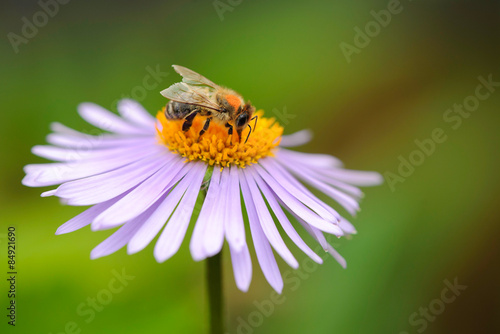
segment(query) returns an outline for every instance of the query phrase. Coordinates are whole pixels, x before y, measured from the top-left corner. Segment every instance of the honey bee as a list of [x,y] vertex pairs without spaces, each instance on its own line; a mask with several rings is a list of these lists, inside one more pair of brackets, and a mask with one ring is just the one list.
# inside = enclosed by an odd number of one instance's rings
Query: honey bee
[[203,76],[187,68],[177,65],[173,65],[173,69],[183,77],[182,82],[176,83],[159,93],[170,100],[165,107],[165,115],[167,119],[183,119],[182,131],[187,131],[191,128],[194,118],[199,115],[207,117],[202,129],[199,133],[200,138],[209,128],[211,121],[214,121],[228,128],[228,134],[232,139],[233,129],[234,127],[241,143],[241,132],[248,126],[250,130],[245,142],[248,141],[252,128],[249,123],[251,120],[255,119],[254,129],[257,121],[257,116],[252,117],[256,109],[249,102],[245,103],[243,97],[231,89],[219,86]]

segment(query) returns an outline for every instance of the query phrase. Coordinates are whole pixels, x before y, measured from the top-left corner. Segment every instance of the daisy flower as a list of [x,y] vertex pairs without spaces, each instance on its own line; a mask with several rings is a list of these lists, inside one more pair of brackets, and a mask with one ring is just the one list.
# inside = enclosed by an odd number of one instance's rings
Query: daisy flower
[[[133,254],[142,250],[158,236],[154,248],[154,256],[158,262],[163,262],[173,256],[180,248],[192,219],[195,226],[189,241],[189,248],[194,260],[199,261],[218,254],[227,240],[236,284],[241,291],[248,291],[252,276],[252,264],[247,238],[252,238],[257,260],[267,281],[280,294],[283,288],[283,281],[275,257],[275,253],[293,268],[298,268],[299,264],[283,239],[284,235],[315,262],[322,263],[322,259],[303,240],[295,228],[301,226],[329,253],[345,268],[346,262],[326,240],[325,233],[339,237],[356,233],[353,225],[329,205],[312,193],[306,185],[326,194],[353,216],[358,210],[362,193],[358,187],[381,184],[382,178],[378,173],[346,170],[338,159],[328,155],[302,153],[288,148],[307,143],[311,136],[306,130],[284,137],[282,127],[272,118],[267,118],[259,111],[259,121],[246,142],[234,140],[222,126],[212,123],[204,135],[198,138],[205,119],[201,115],[195,118],[191,128],[184,133],[181,120],[169,120],[162,109],[154,119],[139,103],[132,100],[121,100],[118,105],[119,116],[93,103],[82,103],[78,109],[80,116],[89,123],[105,131],[99,135],[90,135],[76,131],[58,123],[51,124],[52,132],[47,138],[49,145],[33,147],[33,154],[56,162],[26,165],[23,184],[32,187],[60,186],[45,192],[41,196],[57,196],[67,205],[90,207],[58,228],[56,234],[69,233],[90,225],[92,231],[119,228],[90,252],[93,260],[113,253],[126,246],[128,254]],[[196,203],[200,203],[199,215],[194,214]],[[243,131],[242,139],[248,136],[248,129]],[[278,232],[278,223],[285,233]]]

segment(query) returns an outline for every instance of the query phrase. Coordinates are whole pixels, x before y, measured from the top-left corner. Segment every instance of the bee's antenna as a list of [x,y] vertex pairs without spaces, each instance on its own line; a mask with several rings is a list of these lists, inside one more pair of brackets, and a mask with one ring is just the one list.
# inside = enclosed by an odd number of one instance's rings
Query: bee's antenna
[[[247,142],[252,131],[252,127],[248,124],[247,125],[250,129],[250,130],[245,141],[245,143]],[[258,117],[258,115],[257,115],[252,118],[251,119],[250,121],[254,119],[255,119],[254,128],[256,128]]]
[[247,124],[247,125],[250,129],[250,130],[245,141],[245,145],[246,143],[247,142],[252,131],[252,126],[251,128],[250,124]]
[[254,129],[255,128],[256,128],[258,117],[258,115],[256,115],[252,118],[251,119],[251,120],[255,119]]

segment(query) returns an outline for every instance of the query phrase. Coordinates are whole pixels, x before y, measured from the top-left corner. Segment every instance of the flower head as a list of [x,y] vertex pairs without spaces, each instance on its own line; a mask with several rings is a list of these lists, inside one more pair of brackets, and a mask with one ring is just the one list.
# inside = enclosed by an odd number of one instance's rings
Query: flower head
[[[248,290],[252,275],[252,266],[245,228],[248,223],[258,261],[265,277],[276,291],[281,292],[283,283],[274,255],[273,250],[293,268],[298,268],[298,262],[287,246],[278,229],[277,223],[293,243],[316,262],[321,263],[322,259],[303,241],[285,212],[290,213],[311,236],[345,268],[345,260],[326,242],[325,233],[340,237],[356,232],[353,226],[335,210],[312,193],[304,184],[317,189],[332,198],[353,216],[359,209],[359,200],[363,193],[356,187],[381,184],[381,176],[374,172],[363,172],[344,169],[340,161],[329,155],[299,153],[285,148],[305,144],[311,136],[305,131],[282,137],[283,128],[271,118],[265,118],[262,113],[247,142],[239,141],[236,135],[229,136],[227,130],[214,122],[202,137],[198,135],[203,123],[203,117],[196,117],[190,130],[184,133],[181,120],[167,120],[161,111],[155,119],[134,100],[122,100],[118,106],[120,117],[94,104],[86,103],[80,105],[78,111],[87,122],[108,132],[97,136],[85,134],[56,123],[52,125],[53,133],[47,137],[48,146],[35,146],[32,153],[57,162],[25,166],[24,185],[35,187],[60,185],[55,189],[45,192],[41,196],[58,196],[68,205],[92,206],[58,228],[56,234],[69,233],[89,225],[95,231],[120,227],[113,234],[92,250],[91,255],[93,259],[108,255],[127,245],[129,255],[142,250],[158,235],[153,254],[159,263],[175,255],[184,240],[197,201],[203,201],[195,223],[189,246],[193,258],[197,262],[220,252],[226,239],[230,250],[236,284],[243,292]],[[243,139],[248,135],[249,128],[243,132]]]
[[212,123],[206,132],[200,138],[199,134],[206,120],[206,117],[199,116],[194,119],[193,124],[189,130],[185,132],[182,129],[183,120],[168,120],[165,116],[164,112],[162,110],[156,115],[162,129],[157,131],[162,143],[175,153],[177,153],[191,161],[196,160],[206,161],[211,167],[215,164],[224,167],[231,165],[242,167],[256,163],[260,159],[267,156],[272,156],[274,150],[278,145],[282,135],[283,129],[274,119],[262,117],[263,113],[258,113],[259,120],[251,130],[248,128],[242,132],[242,138],[248,138],[248,140],[239,140],[235,134],[229,135],[227,129],[217,123]]

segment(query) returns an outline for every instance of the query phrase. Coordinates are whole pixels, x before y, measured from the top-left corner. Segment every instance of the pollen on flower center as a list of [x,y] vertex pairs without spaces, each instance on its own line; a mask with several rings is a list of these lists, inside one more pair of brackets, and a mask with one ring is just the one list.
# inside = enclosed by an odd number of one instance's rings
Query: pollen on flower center
[[233,164],[242,167],[256,163],[261,158],[268,156],[273,156],[273,149],[277,147],[280,141],[283,129],[273,118],[265,118],[262,111],[257,112],[258,118],[257,125],[254,129],[254,122],[251,123],[252,131],[247,142],[245,140],[250,130],[248,126],[242,133],[241,143],[235,130],[231,139],[228,133],[228,128],[212,120],[207,131],[199,138],[199,134],[206,120],[204,116],[196,116],[190,129],[186,132],[182,131],[183,120],[170,120],[166,118],[163,110],[158,112],[157,116],[160,126],[157,130],[161,142],[173,152],[177,153],[189,160],[201,160],[206,162],[210,165],[219,165],[223,167]]

